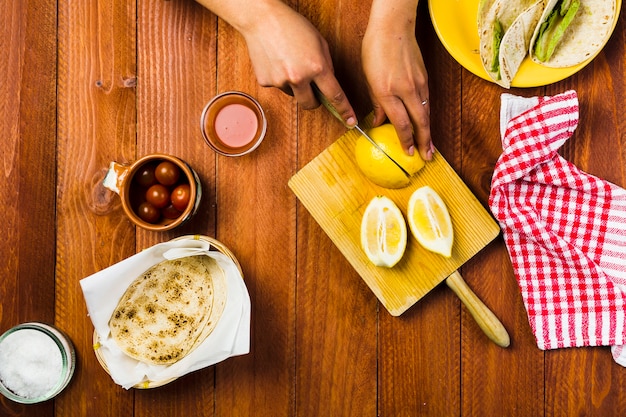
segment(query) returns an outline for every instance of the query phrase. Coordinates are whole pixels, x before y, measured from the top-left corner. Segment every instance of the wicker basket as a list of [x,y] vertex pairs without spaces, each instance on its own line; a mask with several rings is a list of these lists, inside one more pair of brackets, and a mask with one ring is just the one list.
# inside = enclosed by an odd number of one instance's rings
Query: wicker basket
[[[202,235],[187,235],[172,239],[173,241],[185,239],[190,239],[202,240],[210,243],[212,247],[230,258],[235,263],[243,278],[243,272],[238,261],[232,252],[220,242],[210,237]],[[93,346],[96,358],[105,371],[110,374],[108,367],[104,358],[101,354],[100,347],[100,337],[94,329],[93,338]],[[177,379],[178,378],[168,378],[170,379],[159,381],[143,381],[133,386],[134,388],[141,389],[146,389],[159,387],[167,384]]]

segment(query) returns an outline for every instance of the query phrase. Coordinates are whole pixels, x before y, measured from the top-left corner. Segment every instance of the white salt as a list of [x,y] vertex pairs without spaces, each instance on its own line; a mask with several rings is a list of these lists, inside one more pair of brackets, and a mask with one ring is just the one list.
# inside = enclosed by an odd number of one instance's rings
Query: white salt
[[52,338],[41,331],[30,329],[22,329],[9,334],[0,345],[0,380],[5,387],[17,395],[24,398],[39,398],[44,396],[58,385],[62,373],[63,361],[60,349]]

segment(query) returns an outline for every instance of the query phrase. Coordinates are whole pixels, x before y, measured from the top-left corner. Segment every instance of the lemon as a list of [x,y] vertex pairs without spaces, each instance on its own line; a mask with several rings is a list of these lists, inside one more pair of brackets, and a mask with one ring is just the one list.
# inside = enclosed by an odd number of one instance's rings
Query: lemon
[[453,244],[453,229],[449,213],[445,204],[439,195],[430,186],[423,186],[415,191],[411,196],[408,203],[407,214],[409,226],[412,234],[423,247],[433,252],[438,253],[446,257],[450,257]]
[[405,251],[407,243],[407,227],[403,216],[399,208],[392,200],[385,196],[376,196],[369,203],[364,213],[361,224],[361,244],[368,258],[374,265],[391,268],[399,262]]
[[[357,164],[364,175],[372,182],[382,187],[395,189],[405,187],[409,185],[410,179],[384,154],[367,140],[364,136],[360,136],[356,143],[355,150],[355,155]],[[387,123],[377,127],[370,129],[367,133],[382,149],[411,175],[414,174],[424,167],[425,163],[417,152],[412,156],[407,155],[401,147],[395,128],[392,124]]]

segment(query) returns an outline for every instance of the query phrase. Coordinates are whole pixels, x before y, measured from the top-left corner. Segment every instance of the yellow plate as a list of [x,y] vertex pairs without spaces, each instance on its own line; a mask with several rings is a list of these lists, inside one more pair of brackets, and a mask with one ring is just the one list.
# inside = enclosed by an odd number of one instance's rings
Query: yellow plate
[[[429,10],[433,25],[438,36],[444,46],[456,61],[468,70],[480,77],[489,81],[493,81],[487,74],[482,65],[479,53],[479,43],[477,23],[477,17],[479,0],[429,0]],[[512,87],[537,87],[560,81],[574,74],[586,66],[595,57],[597,53],[586,61],[576,66],[561,68],[550,68],[534,63],[527,57],[522,63],[518,72],[512,82]],[[611,32],[612,33],[616,25],[620,12],[622,0],[616,0],[616,11]],[[610,35],[603,45],[608,41]]]

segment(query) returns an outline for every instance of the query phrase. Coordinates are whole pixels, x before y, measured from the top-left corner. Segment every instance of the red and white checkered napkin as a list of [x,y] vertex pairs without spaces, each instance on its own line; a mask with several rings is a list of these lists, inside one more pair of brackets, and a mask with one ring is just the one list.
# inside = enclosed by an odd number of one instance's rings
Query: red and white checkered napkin
[[556,96],[525,98],[504,94],[502,98],[501,125],[503,152],[496,164],[489,201],[491,209],[501,226],[532,329],[541,350],[576,346],[612,346],[613,358],[622,365],[626,364],[626,306],[626,190],[584,172],[560,156],[557,151],[573,133],[578,123],[578,99],[574,90]]

